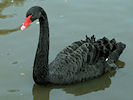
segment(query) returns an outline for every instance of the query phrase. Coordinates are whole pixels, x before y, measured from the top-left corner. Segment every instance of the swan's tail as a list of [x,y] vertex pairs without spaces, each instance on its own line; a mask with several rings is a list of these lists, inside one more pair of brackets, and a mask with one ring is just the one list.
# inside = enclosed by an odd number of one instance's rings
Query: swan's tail
[[119,43],[116,43],[116,47],[115,48],[110,54],[108,57],[107,63],[108,62],[110,64],[118,60],[119,57],[123,51],[126,47],[127,46],[123,43],[121,42],[117,42]]

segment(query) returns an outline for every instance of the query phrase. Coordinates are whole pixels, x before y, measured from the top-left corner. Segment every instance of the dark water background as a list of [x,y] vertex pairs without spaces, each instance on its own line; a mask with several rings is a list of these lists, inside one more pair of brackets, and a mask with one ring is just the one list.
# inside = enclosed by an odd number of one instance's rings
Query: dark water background
[[[133,37],[133,1],[131,0],[0,0],[0,100],[132,100],[133,98],[132,91],[133,93],[133,59],[132,61],[133,53],[132,55],[133,49],[132,39]],[[121,55],[120,60],[124,62],[118,64],[125,67],[115,71],[113,71],[93,80],[88,80],[87,82],[68,86],[53,86],[41,87],[34,84],[32,77],[32,67],[34,59],[36,49],[37,45],[39,29],[38,21],[34,22],[31,26],[24,31],[20,31],[19,29],[25,18],[25,13],[30,7],[37,5],[43,7],[48,14],[50,30],[50,61],[54,59],[57,53],[61,50],[66,46],[77,40],[84,39],[86,34],[90,36],[94,34],[97,38],[101,38],[105,36],[109,38],[116,38],[116,40],[126,43],[127,47],[123,54]],[[22,73],[25,75],[19,75]]]

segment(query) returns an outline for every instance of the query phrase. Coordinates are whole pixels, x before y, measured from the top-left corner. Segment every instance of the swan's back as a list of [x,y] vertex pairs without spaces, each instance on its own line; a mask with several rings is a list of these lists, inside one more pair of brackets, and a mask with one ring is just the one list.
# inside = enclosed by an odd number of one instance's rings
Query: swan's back
[[[52,83],[59,84],[67,84],[84,81],[89,78],[92,78],[97,77],[110,70],[111,68],[112,67],[108,65],[112,63],[113,63],[117,60],[124,49],[125,48],[125,44],[121,43],[122,42],[116,43],[115,39],[109,40],[105,37],[96,41],[95,42],[95,37],[93,36],[90,38],[89,39],[86,35],[86,40],[83,40],[75,42],[70,45],[64,49],[56,56],[55,60],[51,63],[50,64],[48,68],[49,68],[49,73],[47,77],[47,80]],[[108,59],[108,61],[105,60]]]

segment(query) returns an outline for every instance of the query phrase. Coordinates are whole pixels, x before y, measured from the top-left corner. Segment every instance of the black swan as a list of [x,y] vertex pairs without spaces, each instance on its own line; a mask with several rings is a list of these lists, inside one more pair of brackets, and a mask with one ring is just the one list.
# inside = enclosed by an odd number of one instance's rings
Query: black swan
[[123,51],[125,49],[126,45],[120,42],[116,42],[115,39],[110,40],[105,37],[101,39],[96,40],[94,36],[90,37],[90,38],[86,36],[86,39],[78,41],[75,42],[68,46],[60,52],[59,53],[56,57],[54,61],[49,64],[48,62],[49,50],[49,32],[48,21],[47,16],[45,12],[42,8],[38,6],[34,6],[28,10],[24,24],[22,25],[21,30],[23,30],[32,22],[37,19],[39,19],[40,25],[40,32],[39,41],[36,53],[33,69],[33,78],[36,84],[41,85],[45,85],[49,83],[58,84],[69,84],[78,82],[82,82],[88,79],[94,78],[99,76],[105,73],[111,69],[111,64],[113,64],[118,59],[120,55]]

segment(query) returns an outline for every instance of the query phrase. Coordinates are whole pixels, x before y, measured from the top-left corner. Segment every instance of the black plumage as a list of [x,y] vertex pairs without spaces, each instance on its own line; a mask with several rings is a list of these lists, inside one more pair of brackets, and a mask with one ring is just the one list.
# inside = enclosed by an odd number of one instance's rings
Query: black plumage
[[115,39],[109,40],[109,39],[105,37],[101,39],[97,40],[96,40],[94,36],[90,37],[86,36],[86,39],[75,42],[68,46],[60,52],[57,55],[54,61],[53,61],[49,64],[48,60],[49,52],[49,32],[48,21],[47,16],[45,12],[41,7],[35,6],[31,8],[28,11],[26,16],[32,15],[32,17],[30,18],[32,22],[37,19],[39,19],[40,25],[40,34],[38,46],[36,53],[33,69],[33,78],[36,83],[40,85],[44,85],[49,83],[60,84],[68,84],[85,81],[86,80],[90,78],[94,78],[99,76],[110,70],[111,68],[110,64],[114,63],[118,59],[120,55],[123,51],[126,46],[126,45],[120,42],[116,42]]

